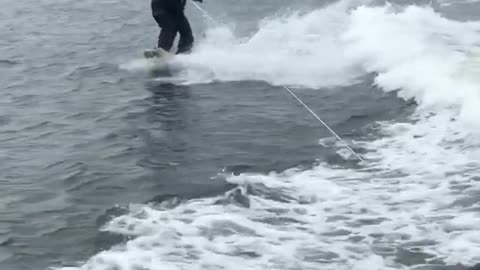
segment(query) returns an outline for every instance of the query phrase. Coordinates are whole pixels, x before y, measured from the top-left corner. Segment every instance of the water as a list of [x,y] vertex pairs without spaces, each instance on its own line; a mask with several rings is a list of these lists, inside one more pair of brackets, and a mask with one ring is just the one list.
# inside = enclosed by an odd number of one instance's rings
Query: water
[[[97,1],[35,1],[2,2],[0,33],[0,69],[2,76],[0,116],[0,269],[62,269],[67,270],[150,269],[444,269],[456,264],[472,265],[480,261],[479,213],[480,145],[478,138],[479,71],[478,44],[480,40],[479,5],[476,1],[437,1],[384,3],[380,1],[226,1],[208,0],[202,5],[221,25],[212,24],[190,5],[187,10],[197,39],[194,53],[174,59],[174,72],[169,78],[152,76],[141,56],[144,49],[153,47],[158,31],[150,14],[148,1],[105,0]],[[297,94],[368,161],[368,165],[362,165],[282,88],[283,83],[294,88]]]

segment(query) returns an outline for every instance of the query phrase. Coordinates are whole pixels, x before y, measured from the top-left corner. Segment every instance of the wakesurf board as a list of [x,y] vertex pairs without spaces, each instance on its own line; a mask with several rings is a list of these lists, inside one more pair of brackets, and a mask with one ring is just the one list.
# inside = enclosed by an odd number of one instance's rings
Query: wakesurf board
[[161,72],[167,72],[169,75],[171,71],[171,67],[170,63],[174,56],[175,55],[161,48],[156,48],[158,49],[149,50],[145,50],[144,53],[144,58],[147,60],[148,64],[148,68],[152,73],[153,71],[153,75],[159,75],[156,73]]
[[165,61],[166,62],[172,59],[174,56],[173,54],[161,48],[156,48],[158,49],[149,50],[145,50],[144,52],[144,56],[146,59],[153,60]]

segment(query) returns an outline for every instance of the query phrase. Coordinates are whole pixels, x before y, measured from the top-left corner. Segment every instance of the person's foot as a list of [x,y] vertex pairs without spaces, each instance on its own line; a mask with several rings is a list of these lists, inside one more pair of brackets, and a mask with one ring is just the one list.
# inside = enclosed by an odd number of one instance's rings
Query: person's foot
[[177,52],[175,53],[178,54],[187,54],[191,53],[191,51],[193,47],[193,45],[189,45],[191,46],[186,46],[178,48]]

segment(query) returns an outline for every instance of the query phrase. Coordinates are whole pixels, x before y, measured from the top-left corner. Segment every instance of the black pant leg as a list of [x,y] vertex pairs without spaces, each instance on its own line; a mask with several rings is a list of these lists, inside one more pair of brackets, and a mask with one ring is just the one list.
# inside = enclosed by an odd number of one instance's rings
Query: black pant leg
[[169,52],[173,45],[178,29],[178,25],[176,17],[171,14],[167,12],[160,12],[154,16],[155,19],[161,30],[158,40],[158,48],[161,48]]
[[186,52],[190,51],[193,46],[194,40],[194,39],[191,27],[187,18],[183,12],[182,12],[180,16],[178,18],[178,31],[180,34],[180,39],[179,41],[177,54]]

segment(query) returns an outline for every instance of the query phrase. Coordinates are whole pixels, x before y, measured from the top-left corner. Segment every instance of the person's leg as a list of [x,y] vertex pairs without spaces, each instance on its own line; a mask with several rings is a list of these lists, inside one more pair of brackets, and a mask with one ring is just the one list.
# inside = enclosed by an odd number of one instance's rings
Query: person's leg
[[158,40],[158,48],[162,48],[166,51],[170,51],[170,50],[173,45],[177,32],[177,25],[178,27],[177,19],[173,15],[166,12],[162,12],[154,16],[154,17],[158,25],[160,26],[161,30]]
[[182,13],[178,19],[178,31],[180,34],[180,41],[179,39],[177,54],[186,53],[187,53],[192,49],[194,41],[194,39],[191,27],[188,20],[183,12]]

